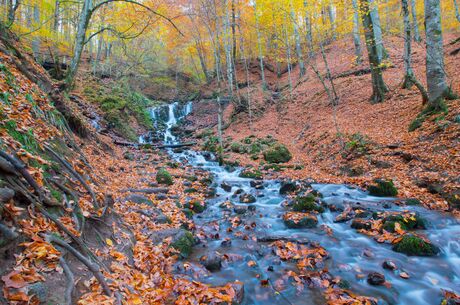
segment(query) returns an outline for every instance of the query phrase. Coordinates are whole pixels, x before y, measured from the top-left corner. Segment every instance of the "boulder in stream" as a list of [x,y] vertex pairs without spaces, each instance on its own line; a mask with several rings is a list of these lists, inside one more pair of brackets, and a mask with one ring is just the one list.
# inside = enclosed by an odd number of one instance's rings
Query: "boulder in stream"
[[244,193],[240,195],[239,200],[242,203],[252,203],[256,202],[256,198],[252,195],[247,193]]
[[367,282],[371,285],[377,286],[382,285],[386,282],[385,277],[383,274],[377,272],[373,272],[367,275]]
[[279,192],[282,196],[283,195],[294,192],[298,189],[298,186],[296,182],[292,181],[283,181],[282,183],[281,181],[281,186]]
[[227,192],[231,192],[232,188],[232,186],[226,182],[222,182],[221,185],[220,185],[223,190]]
[[433,256],[437,255],[440,251],[438,247],[434,245],[430,242],[425,240],[420,237],[413,235],[408,234],[403,236],[401,240],[392,247],[393,251],[399,252],[411,256]]
[[186,230],[180,230],[173,238],[171,245],[171,247],[179,251],[179,255],[183,258],[186,258],[191,254],[193,246],[195,243],[195,241],[192,233]]
[[213,252],[203,256],[200,259],[201,262],[206,269],[212,272],[218,271],[221,269],[222,265],[222,259],[220,255],[218,255],[214,252]]
[[285,224],[288,228],[296,229],[301,228],[313,228],[317,226],[318,222],[318,220],[316,216],[308,213],[288,212],[283,215],[283,219]]

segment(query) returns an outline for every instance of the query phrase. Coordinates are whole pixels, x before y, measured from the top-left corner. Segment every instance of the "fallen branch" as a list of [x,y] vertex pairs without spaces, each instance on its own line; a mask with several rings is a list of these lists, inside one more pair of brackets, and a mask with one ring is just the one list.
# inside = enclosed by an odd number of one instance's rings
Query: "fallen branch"
[[46,240],[51,243],[54,243],[70,252],[73,255],[89,269],[93,274],[100,284],[104,292],[108,296],[112,296],[112,292],[109,287],[106,281],[97,264],[94,264],[85,257],[78,251],[66,242],[59,238],[53,235],[47,235]]

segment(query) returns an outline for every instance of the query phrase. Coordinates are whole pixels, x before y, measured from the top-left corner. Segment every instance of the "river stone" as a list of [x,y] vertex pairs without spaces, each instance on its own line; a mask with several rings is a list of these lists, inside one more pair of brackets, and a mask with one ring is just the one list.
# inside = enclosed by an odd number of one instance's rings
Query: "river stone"
[[262,180],[251,180],[250,182],[250,186],[254,188],[259,190],[264,189],[264,184],[263,186],[264,181]]
[[382,274],[377,272],[373,272],[367,275],[367,282],[371,285],[377,286],[379,285],[383,285],[385,282],[385,276]]
[[234,212],[238,214],[245,214],[248,210],[248,206],[246,205],[236,205],[234,208]]
[[373,224],[369,221],[364,219],[358,218],[357,218],[352,221],[351,228],[358,230],[367,230],[371,229],[372,225]]
[[245,193],[241,195],[240,194],[239,201],[242,203],[252,203],[256,202],[256,198],[253,195]]
[[410,256],[433,256],[437,255],[441,250],[436,246],[431,243],[426,241],[419,237],[414,235],[404,235],[402,239],[398,243],[394,245],[392,249],[397,252],[403,253]]
[[136,194],[131,194],[126,197],[125,196],[124,202],[128,202],[127,201],[136,203],[137,204],[142,204],[153,205],[153,202],[145,196]]
[[239,281],[236,281],[230,284],[234,290],[235,292],[235,297],[231,304],[234,305],[238,305],[242,303],[244,298],[244,285],[243,283]]
[[182,258],[186,258],[191,254],[194,243],[195,243],[194,238],[192,233],[186,230],[182,229],[173,237],[171,244],[171,247],[179,251],[179,253]]
[[382,263],[382,266],[384,269],[393,271],[397,269],[397,268],[396,264],[393,261],[387,260]]
[[227,192],[231,192],[232,188],[233,187],[226,182],[222,182],[221,185],[220,185],[223,190]]
[[281,184],[281,186],[279,192],[282,196],[283,195],[294,192],[298,189],[298,185],[293,181],[283,181]]
[[214,252],[215,253],[210,253],[207,255],[201,257],[200,260],[203,265],[208,270],[212,272],[218,271],[221,269],[222,265],[222,258]]
[[294,220],[283,217],[285,225],[289,228],[293,229],[304,228],[313,228],[317,226],[318,222],[317,217],[313,215],[305,213],[302,213],[305,215],[297,222],[294,221]]

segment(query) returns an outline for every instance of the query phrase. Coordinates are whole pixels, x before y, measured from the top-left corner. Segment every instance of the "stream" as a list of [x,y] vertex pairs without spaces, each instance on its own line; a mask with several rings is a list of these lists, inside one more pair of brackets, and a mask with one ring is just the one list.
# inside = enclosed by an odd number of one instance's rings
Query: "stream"
[[[190,150],[178,153],[169,150],[173,159],[213,173],[217,196],[207,201],[208,208],[202,213],[195,215],[196,233],[206,237],[201,243],[195,246],[192,256],[187,260],[199,265],[201,256],[216,252],[238,260],[223,261],[221,269],[201,275],[198,280],[211,285],[222,285],[237,280],[243,282],[245,294],[243,304],[325,304],[323,289],[306,287],[302,290],[286,278],[286,271],[298,269],[295,263],[281,260],[273,252],[269,242],[258,242],[256,237],[272,236],[316,242],[330,253],[324,263],[330,274],[339,277],[349,283],[348,289],[359,295],[370,296],[379,300],[378,304],[425,305],[441,304],[442,289],[460,292],[460,222],[448,214],[429,210],[416,206],[399,207],[394,203],[394,199],[369,196],[366,192],[346,185],[322,184],[311,184],[312,188],[322,195],[322,202],[342,206],[357,204],[370,211],[398,211],[407,210],[417,212],[428,221],[427,229],[419,231],[441,249],[441,253],[433,257],[416,257],[394,252],[389,244],[376,242],[373,238],[360,233],[350,227],[351,221],[337,223],[333,221],[340,212],[333,212],[326,208],[325,212],[318,215],[318,226],[310,229],[287,229],[281,216],[287,211],[283,204],[287,198],[279,193],[281,183],[277,181],[260,181],[257,189],[251,186],[252,179],[240,178],[241,168],[230,172],[202,153]],[[165,128],[162,133],[165,144],[178,143],[171,129],[192,111],[192,104],[174,103],[151,111],[157,126],[161,123]],[[236,208],[222,209],[221,204],[229,200],[234,207],[249,205],[240,202],[238,196],[232,196],[236,190],[253,195],[257,199],[245,213],[235,214]],[[366,277],[371,272],[382,273],[391,285],[375,286],[368,284]],[[273,285],[261,285],[262,279],[268,279],[272,284],[283,280],[283,291],[277,292]],[[399,269],[395,271],[383,269],[382,263],[388,260],[394,262]],[[229,220],[237,216],[241,224],[234,228]],[[399,275],[403,270],[411,277],[406,280]],[[221,186],[224,182],[232,188],[228,193]],[[250,261],[256,262],[256,267],[247,266]]]

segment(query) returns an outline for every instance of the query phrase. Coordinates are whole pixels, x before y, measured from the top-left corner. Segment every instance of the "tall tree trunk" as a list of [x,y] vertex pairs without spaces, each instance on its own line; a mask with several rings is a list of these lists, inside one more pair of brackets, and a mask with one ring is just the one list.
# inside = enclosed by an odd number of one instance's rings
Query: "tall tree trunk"
[[69,89],[73,86],[74,81],[80,62],[85,43],[86,37],[86,32],[91,18],[92,12],[92,0],[84,0],[83,6],[80,14],[74,48],[74,52],[68,72],[66,76],[66,84]]
[[460,22],[460,11],[459,6],[457,0],[453,0],[454,2],[455,14],[458,21]]
[[296,51],[297,59],[299,64],[300,74],[301,77],[305,75],[305,65],[303,60],[303,56],[302,52],[300,35],[299,33],[299,29],[293,5],[292,0],[290,0],[291,12],[291,17],[293,24],[294,28],[294,32]]
[[369,3],[370,13],[373,23],[373,29],[374,35],[377,51],[378,56],[380,61],[382,61],[387,55],[386,51],[384,47],[380,17],[377,3],[373,0],[369,0],[368,3]]
[[60,2],[61,1],[57,0],[55,2],[54,16],[53,25],[53,31],[56,33],[58,33],[60,20]]
[[416,0],[410,0],[411,13],[412,17],[413,36],[415,42],[421,42],[420,32],[419,29],[417,17],[416,6]]
[[384,101],[386,93],[389,91],[383,79],[381,63],[381,60],[378,54],[378,50],[375,36],[373,15],[370,10],[369,3],[370,0],[359,0],[360,10],[362,15],[362,19],[365,36],[366,43],[371,71],[373,92],[371,99],[371,103],[379,103]]
[[335,7],[331,4],[329,4],[327,8],[328,13],[331,26],[332,38],[334,40],[336,40],[337,36],[336,25],[337,27],[336,22]]
[[404,89],[410,89],[414,85],[418,88],[422,96],[424,105],[428,100],[428,96],[426,91],[422,84],[416,78],[412,68],[411,45],[411,26],[410,21],[408,0],[401,0],[402,10],[404,25],[404,41],[405,43],[404,54],[405,74],[402,87]]
[[353,38],[355,49],[356,62],[358,65],[362,63],[362,55],[363,57],[362,50],[360,37],[359,28],[359,12],[358,7],[357,0],[352,0],[353,12]]
[[15,18],[16,12],[19,7],[20,3],[20,0],[8,0],[7,5],[7,27],[11,27],[13,24],[15,20]]
[[254,1],[254,11],[256,24],[257,40],[259,56],[259,61],[261,73],[262,86],[264,90],[265,90],[267,86],[266,85],[265,75],[264,68],[264,62],[262,50],[261,39],[261,35],[259,27],[259,18],[257,12],[257,3],[258,2]]
[[232,0],[231,5],[232,22],[231,26],[232,30],[232,56],[234,64],[236,62],[237,52],[236,30],[236,23],[235,0]]
[[304,20],[305,18],[306,35],[306,39],[309,56],[310,57],[312,57],[313,53],[313,42],[312,27],[311,22],[310,13],[308,9],[308,2],[305,0],[304,1],[304,3],[303,3],[305,11],[305,15]]
[[451,97],[452,93],[446,81],[446,75],[444,67],[444,56],[442,30],[440,0],[425,0],[425,19],[426,41],[426,73],[429,99],[427,108],[431,111],[438,111],[443,109],[443,99],[447,97]]
[[[32,48],[34,55],[35,59],[40,62],[41,61],[40,42],[40,38],[36,37],[34,37],[32,43]],[[33,8],[33,14],[34,28],[38,28],[40,25],[40,9],[38,5],[39,4],[35,4]]]
[[230,20],[227,0],[224,0],[225,14],[225,21],[223,22],[224,26],[224,39],[223,39],[225,55],[226,55],[227,73],[227,77],[230,94],[233,97],[234,79],[235,81],[234,74],[232,55],[232,41],[230,33]]

